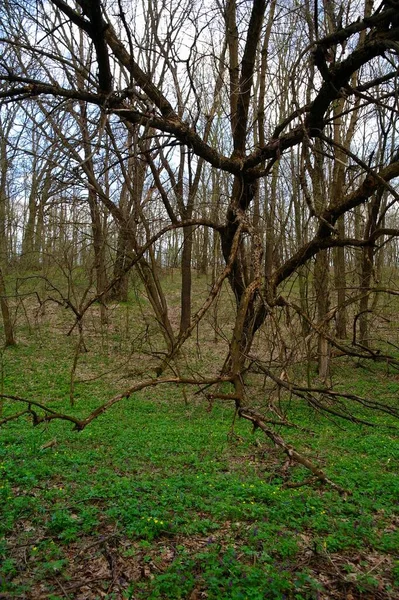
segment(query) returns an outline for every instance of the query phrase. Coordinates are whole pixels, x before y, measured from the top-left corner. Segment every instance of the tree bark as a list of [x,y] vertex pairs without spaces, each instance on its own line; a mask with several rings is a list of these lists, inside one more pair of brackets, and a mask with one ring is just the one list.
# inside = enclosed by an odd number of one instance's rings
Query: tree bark
[[2,270],[0,267],[0,304],[2,315],[4,328],[5,338],[5,346],[7,347],[16,345],[16,341],[14,333],[14,329],[10,314],[5,283]]

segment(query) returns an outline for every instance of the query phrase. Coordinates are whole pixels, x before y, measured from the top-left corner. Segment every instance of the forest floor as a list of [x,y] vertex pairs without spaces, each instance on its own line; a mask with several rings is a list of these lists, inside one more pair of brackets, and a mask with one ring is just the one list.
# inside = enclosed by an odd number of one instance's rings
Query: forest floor
[[[399,598],[399,449],[397,424],[388,416],[375,416],[376,428],[328,419],[296,400],[290,400],[290,414],[308,433],[295,429],[284,430],[285,439],[321,465],[330,479],[349,491],[342,495],[327,485],[287,487],[308,477],[303,467],[287,463],[285,456],[246,422],[236,421],[233,428],[234,407],[226,403],[211,405],[192,391],[163,386],[122,401],[80,433],[73,431],[70,423],[57,421],[35,427],[27,417],[7,423],[0,431],[0,597],[33,600],[155,599],[296,600],[394,600]],[[74,384],[74,406],[70,407],[71,369],[77,340],[66,336],[68,324],[50,319],[51,310],[34,320],[27,310],[17,332],[19,344],[1,354],[1,392],[45,402],[54,409],[82,416],[137,378],[141,351],[126,307],[121,307],[119,326],[101,336],[94,330],[85,339],[88,351],[79,357]],[[399,375],[382,364],[362,365],[342,359],[334,367],[347,388],[365,396],[398,398]],[[4,403],[3,418],[22,407]],[[206,360],[205,350],[197,361]]]

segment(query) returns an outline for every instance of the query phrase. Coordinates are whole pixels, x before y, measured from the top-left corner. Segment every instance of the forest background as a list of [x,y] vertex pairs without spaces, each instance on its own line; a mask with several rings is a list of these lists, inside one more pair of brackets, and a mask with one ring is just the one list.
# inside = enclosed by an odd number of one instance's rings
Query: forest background
[[[221,2],[6,0],[0,8],[0,298],[5,344],[1,354],[1,422],[3,429],[4,562],[1,583],[5,597],[30,597],[345,598],[394,598],[398,576],[397,493],[395,427],[398,411],[398,98],[399,3],[395,0]],[[90,562],[83,568],[79,557],[89,549]]]

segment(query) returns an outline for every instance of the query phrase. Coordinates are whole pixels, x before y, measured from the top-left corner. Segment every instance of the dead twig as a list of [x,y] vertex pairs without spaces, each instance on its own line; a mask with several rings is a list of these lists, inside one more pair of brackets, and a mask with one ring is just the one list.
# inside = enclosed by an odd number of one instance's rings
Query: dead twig
[[339,485],[329,479],[321,468],[296,450],[293,446],[289,444],[278,434],[267,427],[262,415],[247,407],[242,407],[238,409],[238,413],[241,417],[246,419],[253,423],[254,429],[259,428],[272,440],[274,444],[281,448],[286,453],[290,460],[293,460],[302,465],[313,473],[316,481],[319,481],[324,484],[328,484],[339,492],[340,494],[345,495],[351,494],[351,492],[343,488]]

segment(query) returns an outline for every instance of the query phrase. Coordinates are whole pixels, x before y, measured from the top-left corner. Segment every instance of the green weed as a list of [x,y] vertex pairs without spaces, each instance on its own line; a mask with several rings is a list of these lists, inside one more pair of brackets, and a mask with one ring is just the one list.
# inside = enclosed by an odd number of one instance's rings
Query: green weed
[[[0,592],[7,594],[34,594],[39,581],[46,587],[47,598],[60,598],[58,580],[66,590],[83,560],[102,560],[123,572],[135,565],[119,591],[108,590],[115,575],[104,567],[101,594],[109,598],[189,598],[204,592],[209,599],[316,599],[326,581],[336,581],[328,566],[339,559],[342,578],[357,594],[372,594],[377,587],[393,597],[399,584],[398,549],[399,481],[396,468],[399,452],[396,436],[383,425],[392,423],[388,417],[380,417],[381,429],[361,428],[348,422],[338,428],[303,404],[289,406],[294,419],[315,432],[311,437],[293,429],[283,433],[289,441],[321,463],[329,477],[353,493],[344,498],[327,486],[287,488],[285,483],[300,483],[307,475],[302,467],[291,465],[287,475],[282,468],[285,459],[256,431],[255,435],[244,421],[235,423],[235,437],[228,436],[234,413],[232,406],[214,404],[212,409],[193,398],[186,407],[177,389],[165,387],[160,391],[138,395],[123,401],[81,433],[72,432],[68,424],[57,422],[34,428],[28,418],[12,422],[0,431],[0,534]],[[57,336],[57,345],[51,336],[39,347],[23,343],[4,355],[5,391],[42,400],[55,409],[82,416],[116,392],[113,379],[89,377],[105,367],[103,357],[95,347],[81,359],[80,367],[90,381],[76,383],[76,405],[69,407],[70,360],[74,347],[72,340]],[[373,373],[351,370],[353,388],[368,394],[380,372],[376,367]],[[112,354],[106,358],[111,369],[118,360]],[[351,573],[344,570],[344,564],[355,564]],[[10,405],[4,405],[4,415],[10,414]],[[56,440],[53,446],[45,447],[48,440]],[[28,376],[20,378],[23,367]],[[398,383],[392,379],[392,391]]]

